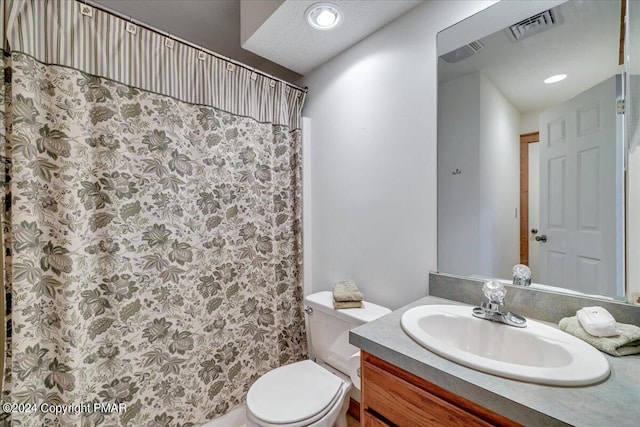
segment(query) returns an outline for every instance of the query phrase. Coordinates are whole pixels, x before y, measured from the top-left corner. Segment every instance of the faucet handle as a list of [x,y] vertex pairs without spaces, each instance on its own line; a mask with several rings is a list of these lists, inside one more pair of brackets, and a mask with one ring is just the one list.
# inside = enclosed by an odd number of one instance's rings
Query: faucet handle
[[506,290],[502,283],[496,280],[490,280],[485,282],[482,289],[485,296],[489,302],[497,304],[502,305],[506,294]]
[[512,271],[513,275],[513,285],[520,286],[531,286],[531,274],[532,276],[531,269],[526,265],[522,264],[518,264],[513,267]]

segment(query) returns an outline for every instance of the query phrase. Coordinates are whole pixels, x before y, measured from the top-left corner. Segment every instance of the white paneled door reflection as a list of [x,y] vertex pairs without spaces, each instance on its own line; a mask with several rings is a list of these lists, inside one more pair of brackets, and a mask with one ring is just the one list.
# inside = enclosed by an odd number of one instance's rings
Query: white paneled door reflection
[[547,284],[597,294],[611,294],[612,287],[616,280],[616,124],[616,77],[614,76],[564,103],[543,112],[540,117],[540,234],[547,235],[547,242],[540,242],[540,282]]

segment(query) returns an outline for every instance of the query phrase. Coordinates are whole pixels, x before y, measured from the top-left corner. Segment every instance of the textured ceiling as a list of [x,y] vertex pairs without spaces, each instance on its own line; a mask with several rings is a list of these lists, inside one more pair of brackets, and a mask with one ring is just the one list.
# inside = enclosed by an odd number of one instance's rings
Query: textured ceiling
[[339,0],[330,1],[343,12],[343,21],[335,29],[324,31],[313,29],[305,20],[305,12],[309,6],[318,2],[318,0],[287,0],[244,42],[243,47],[290,69],[304,75],[369,35],[422,3],[422,0],[375,0],[371,1]]
[[[439,79],[440,83],[480,70],[510,101],[521,112],[537,111],[563,102],[621,71],[622,67],[618,65],[620,1],[571,1],[562,4],[560,8],[564,21],[561,25],[515,43],[502,30],[480,39],[485,47],[472,56],[452,65],[439,60]],[[549,85],[542,81],[549,76],[562,73],[569,75],[565,81]],[[455,30],[455,26],[446,31]]]

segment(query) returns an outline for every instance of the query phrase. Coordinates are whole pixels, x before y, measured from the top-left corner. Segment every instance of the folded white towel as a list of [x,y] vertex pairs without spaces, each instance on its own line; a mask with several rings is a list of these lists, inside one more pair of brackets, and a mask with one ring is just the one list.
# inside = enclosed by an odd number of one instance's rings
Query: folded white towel
[[595,306],[593,307],[585,307],[577,311],[577,318],[584,330],[591,335],[598,337],[608,337],[620,335],[620,331],[618,328],[614,318],[604,307]]
[[561,319],[558,326],[561,330],[571,334],[585,341],[600,350],[614,356],[624,356],[638,354],[640,353],[640,327],[628,324],[618,323],[616,327],[620,329],[620,334],[613,337],[595,337],[584,330],[576,316]]

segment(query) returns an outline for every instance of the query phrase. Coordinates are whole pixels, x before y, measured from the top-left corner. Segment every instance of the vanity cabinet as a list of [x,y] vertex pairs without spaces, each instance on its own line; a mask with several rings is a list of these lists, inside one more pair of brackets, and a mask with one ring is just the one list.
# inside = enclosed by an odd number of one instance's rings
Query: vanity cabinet
[[370,354],[362,352],[361,378],[362,376],[361,421],[362,427],[373,427],[396,426],[402,427],[457,426],[519,426],[521,425],[429,382]]

